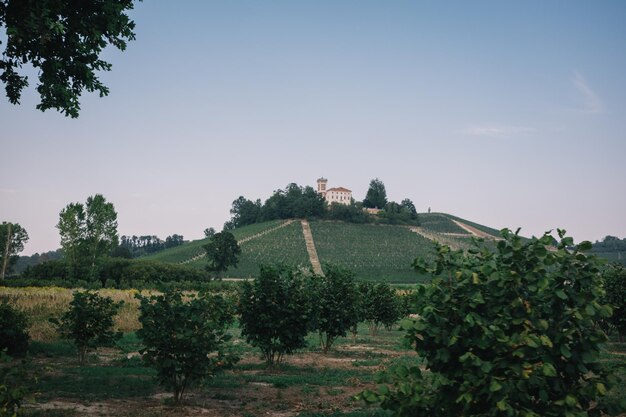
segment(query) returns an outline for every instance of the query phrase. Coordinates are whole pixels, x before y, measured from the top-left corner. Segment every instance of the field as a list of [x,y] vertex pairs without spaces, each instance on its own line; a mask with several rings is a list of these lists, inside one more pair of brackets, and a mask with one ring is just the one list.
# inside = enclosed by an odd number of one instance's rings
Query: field
[[421,279],[414,271],[410,265],[417,256],[428,256],[432,248],[432,242],[405,227],[383,225],[339,223],[328,221],[315,221],[311,223],[311,228],[319,258],[322,263],[327,262],[346,268],[354,272],[358,279],[379,281],[413,283]]
[[[282,263],[286,265],[310,267],[310,263],[300,222],[294,221],[288,225],[253,239],[248,240],[241,244],[242,253],[237,267],[228,270],[227,275],[232,277],[245,278],[259,275],[259,265],[270,260],[275,263]],[[203,268],[207,261],[204,257],[187,264],[192,267]],[[258,233],[276,226],[276,224],[263,223],[264,227],[254,232]],[[251,236],[250,226],[246,226],[247,232],[244,236]],[[235,235],[238,240],[242,239]]]
[[[310,221],[314,243],[321,263],[332,263],[355,271],[358,280],[378,280],[396,283],[415,283],[422,279],[413,272],[411,265],[416,256],[427,256],[432,253],[433,239],[457,249],[467,249],[471,247],[471,234],[451,220],[458,219],[484,232],[498,236],[498,231],[442,213],[421,213],[420,217],[422,234],[412,232],[409,227],[402,225],[357,224],[334,221]],[[310,266],[300,222],[296,220],[284,227],[277,228],[285,222],[277,220],[243,227],[231,231],[241,243],[242,253],[238,267],[229,270],[226,275],[236,278],[245,278],[258,276],[260,263],[281,263],[292,265]],[[171,263],[187,262],[188,266],[203,269],[207,261],[201,257],[191,260],[203,252],[202,246],[207,243],[207,238],[190,242],[178,247],[167,250],[142,258]]]
[[67,307],[72,291],[58,288],[42,288],[8,289],[0,286],[0,297],[28,314],[31,321],[31,362],[28,367],[31,402],[26,405],[26,416],[148,416],[157,417],[173,415],[190,416],[292,416],[309,417],[326,415],[364,417],[385,416],[380,410],[364,410],[365,405],[352,398],[364,389],[375,387],[374,376],[378,371],[395,362],[418,361],[416,354],[402,344],[402,334],[399,330],[381,331],[375,337],[368,335],[366,326],[360,327],[358,338],[341,338],[330,354],[324,355],[320,352],[316,335],[309,335],[309,347],[287,358],[285,363],[279,370],[267,371],[258,352],[243,341],[236,326],[232,329],[235,350],[242,358],[234,369],[218,376],[192,392],[183,407],[177,409],[169,404],[170,394],[159,387],[154,378],[156,372],[143,366],[138,356],[139,342],[134,333],[139,325],[137,319],[137,304],[132,291],[102,290],[103,294],[125,302],[125,308],[116,321],[116,325],[126,333],[114,348],[102,348],[90,356],[88,363],[82,367],[78,365],[75,349],[68,343],[58,339],[55,333],[42,324],[53,316],[59,316]]
[[[237,325],[231,329],[234,339],[233,348],[242,359],[234,369],[218,375],[190,393],[182,407],[173,407],[170,401],[171,395],[156,384],[154,370],[143,366],[137,352],[141,345],[134,332],[139,326],[135,291],[101,290],[103,294],[126,303],[115,324],[126,333],[114,348],[100,348],[90,356],[87,365],[79,366],[73,346],[57,337],[46,325],[48,318],[60,315],[67,307],[73,291],[59,288],[33,288],[13,289],[0,287],[0,297],[28,314],[31,322],[30,333],[32,337],[27,383],[30,399],[24,408],[26,417],[94,416],[161,417],[173,415],[188,416],[229,416],[246,417],[259,416],[292,417],[389,417],[388,413],[375,408],[368,408],[353,397],[364,390],[375,388],[375,374],[396,363],[420,364],[419,356],[403,343],[403,332],[396,328],[381,331],[375,336],[370,336],[365,325],[360,325],[357,338],[340,338],[329,354],[321,354],[316,335],[309,335],[307,348],[287,357],[283,366],[270,372],[266,369],[259,353],[242,340]],[[626,344],[611,343],[600,359],[609,366],[617,369],[625,364]],[[626,396],[625,386],[619,386],[610,393],[612,399]]]

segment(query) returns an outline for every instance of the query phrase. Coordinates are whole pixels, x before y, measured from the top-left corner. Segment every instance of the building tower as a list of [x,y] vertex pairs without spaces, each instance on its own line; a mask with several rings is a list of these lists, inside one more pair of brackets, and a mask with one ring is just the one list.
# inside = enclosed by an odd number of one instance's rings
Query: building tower
[[318,179],[317,180],[317,192],[323,196],[324,198],[326,195],[326,187],[328,180],[322,177]]

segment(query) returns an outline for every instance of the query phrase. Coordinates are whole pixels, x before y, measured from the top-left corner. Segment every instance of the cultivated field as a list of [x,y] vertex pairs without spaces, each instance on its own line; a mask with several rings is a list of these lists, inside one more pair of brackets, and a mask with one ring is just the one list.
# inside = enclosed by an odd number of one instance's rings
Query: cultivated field
[[[281,369],[267,371],[259,352],[242,341],[236,324],[231,330],[234,337],[233,349],[242,358],[235,368],[208,381],[202,387],[191,391],[183,407],[174,407],[169,403],[170,394],[156,384],[154,369],[143,367],[139,357],[140,342],[134,332],[139,326],[135,291],[103,290],[99,293],[126,302],[115,323],[125,334],[115,347],[100,349],[92,355],[85,366],[79,366],[74,347],[67,342],[59,339],[47,319],[62,314],[71,299],[72,290],[53,288],[28,288],[16,289],[0,287],[0,297],[28,314],[31,322],[31,360],[28,366],[30,400],[25,407],[25,415],[30,417],[91,416],[159,417],[166,416],[226,416],[249,417],[255,416],[298,417],[380,417],[389,415],[381,410],[368,408],[353,397],[363,390],[375,388],[375,375],[395,363],[420,364],[420,358],[403,343],[403,333],[395,327],[391,330],[382,330],[375,336],[370,336],[365,325],[360,325],[357,338],[341,338],[329,354],[323,355],[320,351],[316,335],[308,335],[309,347],[287,358]],[[608,366],[616,368],[626,364],[626,344],[610,343],[600,359]],[[626,397],[626,387],[620,386],[609,394],[614,397]]]

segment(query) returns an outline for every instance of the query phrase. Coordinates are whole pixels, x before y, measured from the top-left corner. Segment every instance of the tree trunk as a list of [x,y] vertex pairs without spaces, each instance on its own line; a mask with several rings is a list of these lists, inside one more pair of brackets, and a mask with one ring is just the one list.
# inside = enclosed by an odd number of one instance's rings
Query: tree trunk
[[7,223],[7,238],[3,256],[3,260],[2,269],[0,275],[0,279],[4,281],[6,270],[7,270],[9,253],[9,249],[11,241],[11,223]]

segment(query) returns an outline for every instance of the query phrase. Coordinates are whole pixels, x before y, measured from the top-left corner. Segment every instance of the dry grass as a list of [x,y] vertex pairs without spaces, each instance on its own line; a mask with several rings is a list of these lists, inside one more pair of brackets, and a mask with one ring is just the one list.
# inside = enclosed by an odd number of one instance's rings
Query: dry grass
[[[57,340],[58,336],[54,325],[47,320],[53,317],[59,318],[68,309],[75,290],[56,287],[30,287],[20,288],[0,287],[0,299],[5,300],[10,304],[27,315],[30,323],[29,332],[31,339],[45,342]],[[109,297],[116,301],[123,301],[124,304],[115,318],[115,327],[122,332],[134,331],[140,327],[138,319],[139,315],[138,307],[139,301],[134,297],[138,290],[123,290],[103,289],[96,292],[103,296]],[[149,292],[141,292],[145,295]]]

